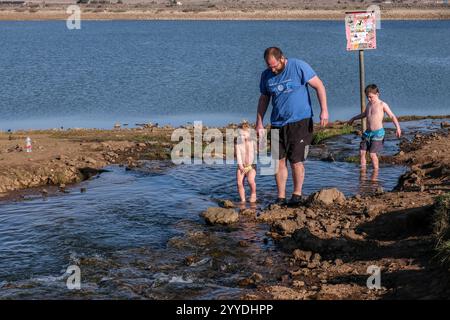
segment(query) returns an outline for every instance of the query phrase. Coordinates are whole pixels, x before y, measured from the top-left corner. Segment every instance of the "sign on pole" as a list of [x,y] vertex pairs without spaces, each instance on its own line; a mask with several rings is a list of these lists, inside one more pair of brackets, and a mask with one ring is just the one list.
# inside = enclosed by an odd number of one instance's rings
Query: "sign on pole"
[[[364,50],[371,49],[376,49],[376,16],[375,12],[369,11],[360,11],[356,12],[346,12],[345,21],[347,44],[347,51],[359,51],[359,62],[360,84],[360,95],[361,113],[365,112],[366,109],[365,104],[365,93],[364,95],[365,81],[364,56]],[[362,119],[362,130],[365,131],[367,127],[366,123],[366,119]]]
[[376,16],[375,12],[367,12],[347,12],[345,19],[347,42],[347,50],[350,51],[357,50],[376,49]]

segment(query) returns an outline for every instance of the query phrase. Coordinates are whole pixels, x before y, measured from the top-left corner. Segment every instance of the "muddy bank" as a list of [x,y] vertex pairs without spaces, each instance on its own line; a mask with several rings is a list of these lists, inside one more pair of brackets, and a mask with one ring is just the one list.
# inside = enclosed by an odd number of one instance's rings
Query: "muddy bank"
[[[11,133],[0,133],[0,197],[8,196],[14,191],[45,186],[59,186],[63,188],[68,184],[76,183],[87,179],[101,172],[104,167],[110,164],[119,164],[133,167],[139,159],[169,159],[171,147],[170,138],[173,129],[155,128],[148,129],[99,130],[89,129],[69,130],[19,131]],[[32,137],[32,152],[28,153],[25,149],[25,137]]]
[[[367,9],[371,4],[363,2],[356,3],[343,1],[325,2],[312,2],[288,0],[283,2],[275,1],[264,2],[244,1],[229,2],[225,1],[216,1],[212,3],[200,3],[187,0],[178,5],[170,5],[166,2],[155,2],[144,4],[81,4],[82,20],[342,20],[346,11]],[[412,3],[388,4],[381,4],[382,20],[435,20],[450,19],[450,8],[443,4],[426,5],[410,2]],[[42,5],[38,4],[18,5],[6,5],[0,6],[0,20],[65,20],[70,16],[66,12],[67,6],[52,4]]]
[[[429,299],[437,298],[446,299],[450,293],[450,275],[447,265],[442,265],[436,257],[436,221],[439,216],[439,234],[445,238],[439,246],[441,261],[448,261],[449,253],[446,246],[448,233],[448,214],[449,208],[447,199],[450,186],[449,155],[446,151],[450,143],[448,130],[416,137],[411,141],[402,143],[400,153],[394,157],[397,161],[411,165],[411,170],[401,177],[395,191],[389,193],[379,189],[371,195],[364,196],[358,195],[345,199],[336,190],[328,192],[322,201],[315,201],[321,197],[318,193],[302,205],[292,208],[271,205],[258,216],[255,221],[268,224],[270,228],[269,236],[275,241],[278,248],[285,253],[285,257],[273,262],[280,267],[269,281],[260,283],[252,293],[245,295],[244,299]],[[374,265],[381,271],[381,287],[376,291],[367,288],[368,269]]]

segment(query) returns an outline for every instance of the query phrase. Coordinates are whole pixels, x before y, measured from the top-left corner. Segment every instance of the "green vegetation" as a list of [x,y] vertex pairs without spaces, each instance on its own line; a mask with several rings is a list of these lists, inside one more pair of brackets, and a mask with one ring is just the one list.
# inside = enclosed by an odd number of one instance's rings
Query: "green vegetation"
[[435,235],[437,240],[436,249],[437,253],[436,258],[439,262],[446,265],[450,265],[450,202],[450,192],[444,195],[437,198],[435,202],[435,206],[433,218],[433,231]]
[[354,132],[354,130],[352,126],[346,125],[341,126],[343,127],[336,128],[332,128],[322,129],[314,134],[313,140],[312,144],[315,145],[322,143],[323,141],[332,137],[341,135],[350,134]]

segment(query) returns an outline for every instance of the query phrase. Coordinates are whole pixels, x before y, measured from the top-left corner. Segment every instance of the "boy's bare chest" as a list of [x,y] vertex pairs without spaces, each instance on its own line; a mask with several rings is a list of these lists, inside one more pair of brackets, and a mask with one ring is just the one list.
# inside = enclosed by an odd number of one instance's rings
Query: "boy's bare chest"
[[376,104],[378,105],[369,105],[368,108],[368,117],[383,117],[383,106],[380,104]]

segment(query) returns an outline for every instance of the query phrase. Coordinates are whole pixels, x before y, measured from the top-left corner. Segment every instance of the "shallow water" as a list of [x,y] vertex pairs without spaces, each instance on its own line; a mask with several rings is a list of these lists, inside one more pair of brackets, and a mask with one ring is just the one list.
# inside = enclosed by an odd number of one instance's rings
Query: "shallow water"
[[[217,206],[216,199],[237,199],[235,188],[235,166],[203,165],[185,165],[175,166],[168,162],[152,161],[147,163],[146,168],[135,171],[127,171],[122,167],[116,166],[108,167],[109,171],[91,180],[69,189],[70,193],[44,198],[33,196],[24,201],[0,204],[0,298],[35,298],[39,297],[90,298],[96,297],[113,298],[204,298],[237,297],[242,290],[236,286],[236,277],[242,270],[232,270],[232,266],[249,262],[262,251],[273,250],[272,242],[262,243],[266,227],[243,223],[238,226],[229,228],[205,226],[198,215],[203,210],[210,206]],[[360,172],[354,164],[337,162],[333,163],[312,160],[306,162],[306,181],[303,191],[308,194],[322,187],[337,187],[347,195],[372,192],[381,185],[386,191],[395,186],[398,176],[405,171],[403,167],[383,167],[376,182],[371,181],[370,173],[360,182]],[[257,175],[257,179],[260,208],[276,198],[274,177]],[[82,267],[83,290],[77,292],[66,290],[64,271],[71,264],[78,264]],[[182,237],[200,231],[208,232],[208,245],[202,249]],[[182,265],[183,258],[193,252],[202,255],[202,260],[196,268]],[[253,245],[236,251],[235,247],[228,249],[229,244],[241,240],[248,241]],[[220,268],[229,268],[230,272],[223,276]],[[81,186],[87,188],[87,192],[80,193]],[[169,244],[177,239],[181,239],[177,245]],[[293,188],[289,179],[288,188]]]

